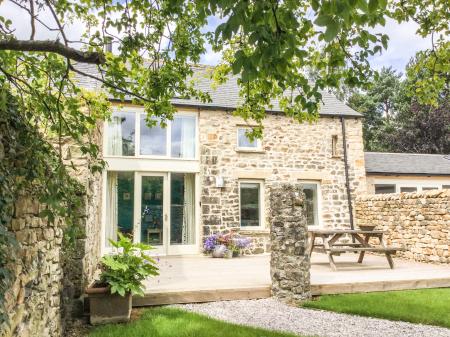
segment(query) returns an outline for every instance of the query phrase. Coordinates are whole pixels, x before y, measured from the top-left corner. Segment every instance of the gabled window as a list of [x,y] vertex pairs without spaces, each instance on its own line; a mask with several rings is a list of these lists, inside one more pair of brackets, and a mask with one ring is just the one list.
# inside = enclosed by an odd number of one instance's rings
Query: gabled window
[[249,150],[257,150],[261,148],[261,141],[260,139],[256,139],[252,140],[247,136],[247,133],[251,131],[251,129],[246,127],[238,127],[237,130],[237,147],[238,149]]

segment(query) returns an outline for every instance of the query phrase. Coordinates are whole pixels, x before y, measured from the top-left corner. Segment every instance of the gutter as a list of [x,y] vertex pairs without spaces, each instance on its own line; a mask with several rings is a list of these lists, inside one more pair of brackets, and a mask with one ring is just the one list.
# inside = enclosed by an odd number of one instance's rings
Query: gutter
[[347,147],[346,137],[345,120],[343,116],[340,117],[340,118],[342,129],[343,145],[344,163],[344,167],[346,183],[346,189],[348,205],[349,211],[350,227],[353,231],[354,227],[353,208],[352,202],[349,178],[349,168],[348,164]]

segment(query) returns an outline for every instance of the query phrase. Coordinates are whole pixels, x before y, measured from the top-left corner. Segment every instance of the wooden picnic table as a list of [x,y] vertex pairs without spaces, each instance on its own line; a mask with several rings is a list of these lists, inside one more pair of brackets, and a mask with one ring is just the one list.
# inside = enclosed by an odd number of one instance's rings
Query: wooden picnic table
[[[365,252],[377,252],[384,253],[391,269],[394,269],[394,263],[391,255],[396,253],[396,251],[403,250],[401,247],[387,246],[383,237],[384,231],[377,230],[345,229],[334,230],[320,229],[309,229],[309,256],[314,251],[327,254],[330,265],[335,272],[337,269],[333,256],[348,252],[359,252],[358,263],[362,263],[364,258]],[[376,238],[380,242],[377,246],[370,241],[371,238]],[[342,241],[338,241],[344,236],[348,237],[352,240]],[[322,242],[316,242],[316,238],[321,238]]]

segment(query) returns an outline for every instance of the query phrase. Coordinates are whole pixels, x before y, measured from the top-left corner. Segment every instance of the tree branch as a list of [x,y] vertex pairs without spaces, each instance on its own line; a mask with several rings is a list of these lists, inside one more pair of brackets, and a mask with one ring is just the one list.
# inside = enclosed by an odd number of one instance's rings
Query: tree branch
[[58,41],[44,40],[20,40],[11,39],[7,40],[0,40],[0,50],[28,51],[45,52],[52,52],[60,55],[77,62],[101,65],[105,63],[105,57],[103,53],[93,52],[85,52],[66,46]]

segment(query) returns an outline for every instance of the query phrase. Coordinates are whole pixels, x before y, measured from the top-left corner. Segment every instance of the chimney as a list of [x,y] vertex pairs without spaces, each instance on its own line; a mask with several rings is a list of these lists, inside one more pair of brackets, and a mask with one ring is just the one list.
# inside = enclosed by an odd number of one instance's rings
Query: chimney
[[110,40],[106,42],[104,46],[105,52],[112,52],[112,41]]

